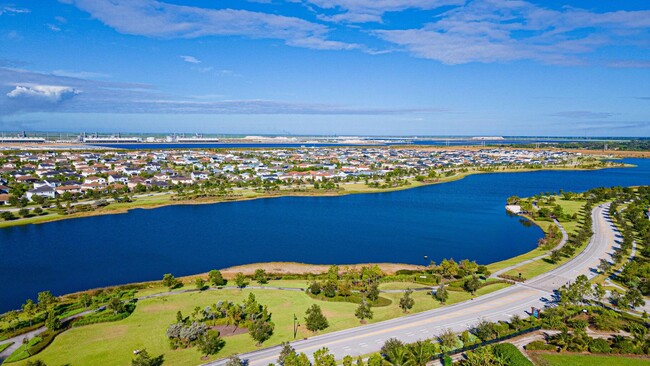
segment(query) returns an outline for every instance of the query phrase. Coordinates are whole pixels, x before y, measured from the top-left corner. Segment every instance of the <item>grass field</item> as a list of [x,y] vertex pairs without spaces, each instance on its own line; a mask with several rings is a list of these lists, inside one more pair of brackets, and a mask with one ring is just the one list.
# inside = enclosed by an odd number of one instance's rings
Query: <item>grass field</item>
[[6,348],[10,347],[13,343],[14,342],[9,342],[11,343],[8,343],[0,345],[0,352],[4,351]]
[[411,282],[385,282],[387,283],[382,283],[378,286],[380,290],[402,290],[419,288],[428,287],[425,285],[419,284]]
[[[122,365],[129,364],[133,350],[146,348],[153,355],[164,354],[166,364],[175,364],[189,365],[202,363],[200,352],[196,349],[170,350],[165,333],[167,326],[175,321],[176,311],[181,310],[184,315],[189,315],[196,306],[204,307],[217,302],[227,300],[241,303],[252,291],[261,304],[267,305],[276,326],[274,334],[263,346],[269,346],[293,339],[293,318],[294,312],[302,324],[305,311],[311,304],[316,303],[320,306],[331,324],[327,332],[340,330],[360,325],[359,321],[353,315],[357,305],[349,303],[318,301],[301,292],[245,289],[195,292],[143,300],[139,302],[135,311],[130,317],[117,322],[91,325],[72,329],[60,335],[42,352],[33,358],[38,358],[51,365],[59,365],[69,363],[75,365]],[[212,359],[257,349],[253,340],[246,333],[226,338],[226,347]],[[398,305],[402,293],[385,293],[381,296],[391,299],[393,303],[389,306],[374,309],[374,322],[390,319],[403,315]],[[411,312],[418,312],[442,306],[424,292],[414,292],[415,305]],[[464,301],[470,299],[469,293],[449,291],[448,304]],[[500,283],[484,287],[477,291],[477,296],[508,286]],[[298,338],[308,337],[312,335],[301,324],[298,334]],[[276,281],[278,285],[289,287],[284,281]],[[25,360],[12,365],[25,365]]]
[[539,366],[586,366],[605,365],[628,366],[645,366],[650,365],[650,358],[636,358],[620,356],[605,356],[589,354],[589,355],[552,354],[551,354],[538,354],[534,356]]

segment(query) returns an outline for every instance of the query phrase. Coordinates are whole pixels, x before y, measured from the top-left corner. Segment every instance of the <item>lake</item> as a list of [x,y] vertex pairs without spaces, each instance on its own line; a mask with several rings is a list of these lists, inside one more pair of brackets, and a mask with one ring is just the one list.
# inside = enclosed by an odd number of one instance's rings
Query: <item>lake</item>
[[518,217],[507,216],[504,208],[506,198],[512,195],[529,196],[542,192],[581,191],[600,186],[650,185],[650,160],[625,159],[639,168],[621,168],[592,171],[543,171],[527,173],[505,173],[474,175],[454,182],[394,192],[328,197],[288,197],[203,205],[179,205],[147,210],[139,209],[123,214],[90,217],[33,225],[0,229],[0,312],[17,307],[28,298],[34,299],[39,291],[50,290],[57,295],[96,287],[159,279],[166,273],[183,276],[239,264],[272,261],[293,261],[324,264],[330,263],[395,262],[425,264],[424,255],[438,262],[443,258],[471,259],[484,264],[509,258],[532,250],[543,233],[539,228],[522,226]]

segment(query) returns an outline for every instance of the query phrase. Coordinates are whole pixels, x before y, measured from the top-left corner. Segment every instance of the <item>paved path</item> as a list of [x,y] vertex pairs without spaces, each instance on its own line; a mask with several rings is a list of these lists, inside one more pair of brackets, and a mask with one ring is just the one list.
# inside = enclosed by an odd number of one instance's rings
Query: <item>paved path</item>
[[[0,342],[0,344],[4,344],[13,342],[13,344],[2,352],[0,354],[0,364],[13,353],[17,349],[22,346],[23,339],[27,338],[28,340],[34,337],[48,329],[44,326],[43,326],[34,330],[20,335]],[[68,321],[82,316],[87,315],[95,311],[96,310],[89,310],[81,313],[70,316],[62,319],[61,322],[64,323]]]
[[[552,302],[555,289],[583,274],[592,279],[596,274],[596,268],[600,259],[611,253],[616,230],[606,212],[609,204],[603,204],[593,209],[593,228],[594,234],[584,251],[565,264],[549,272],[527,281],[465,302],[445,307],[372,324],[366,325],[296,341],[291,343],[297,352],[304,352],[309,355],[323,347],[327,347],[338,360],[347,355],[356,356],[378,351],[386,340],[394,337],[410,343],[421,339],[434,338],[444,329],[449,328],[457,332],[471,328],[478,320],[485,319],[490,321],[507,320],[514,314],[524,315],[530,311],[531,306],[543,307]],[[247,360],[250,366],[265,366],[276,361],[281,347],[277,346],[239,355],[242,359]],[[219,360],[205,364],[207,366],[223,366],[228,360]]]
[[[549,253],[543,254],[533,258],[502,269],[495,272],[491,274],[490,278],[496,278],[500,275],[508,272],[525,264],[533,262],[551,255],[549,250]],[[554,223],[558,226],[561,232],[562,236],[560,243],[555,247],[550,251],[561,249],[565,245],[568,240],[568,235],[566,231],[562,225],[555,219],[553,219]]]

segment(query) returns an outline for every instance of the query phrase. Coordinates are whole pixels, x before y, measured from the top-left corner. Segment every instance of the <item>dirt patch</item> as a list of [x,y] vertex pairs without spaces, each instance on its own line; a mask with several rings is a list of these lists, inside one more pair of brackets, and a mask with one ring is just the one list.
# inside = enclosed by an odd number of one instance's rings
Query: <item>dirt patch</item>
[[[261,268],[267,271],[267,273],[287,275],[285,274],[319,274],[326,273],[331,265],[319,265],[290,262],[270,262],[266,263],[256,263],[231,267],[220,270],[225,278],[233,278],[239,271],[246,275],[253,275],[256,269]],[[384,273],[393,274],[397,271],[402,269],[409,270],[421,270],[426,268],[422,266],[396,263],[376,263]],[[351,269],[358,269],[364,266],[371,266],[376,264],[370,263],[361,264],[339,265],[342,271],[347,267]]]
[[248,333],[248,329],[243,327],[236,327],[233,325],[216,325],[218,326],[214,326],[210,327],[210,329],[218,331],[221,337],[225,337],[234,336],[236,335]]

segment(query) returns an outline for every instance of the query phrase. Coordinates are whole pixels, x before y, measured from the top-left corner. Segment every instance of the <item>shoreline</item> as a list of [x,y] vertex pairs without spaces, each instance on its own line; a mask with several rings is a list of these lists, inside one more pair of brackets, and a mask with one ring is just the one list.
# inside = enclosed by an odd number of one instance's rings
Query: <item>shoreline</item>
[[304,192],[288,191],[281,191],[277,194],[262,193],[258,195],[247,197],[232,197],[232,199],[224,199],[207,197],[195,199],[171,200],[172,193],[165,195],[166,201],[157,203],[130,206],[126,207],[112,207],[108,205],[106,209],[70,214],[72,215],[41,216],[42,220],[37,217],[0,222],[0,230],[18,226],[42,224],[64,220],[115,214],[127,214],[130,210],[141,209],[153,209],[178,205],[202,205],[246,201],[271,198],[292,197],[341,197],[354,194],[372,194],[393,192],[453,182],[473,175],[486,174],[498,174],[527,173],[541,171],[587,171],[617,168],[635,168],[635,165],[626,164],[619,166],[586,168],[576,167],[571,168],[557,167],[534,169],[527,168],[519,169],[511,169],[492,171],[477,171],[461,172],[449,177],[439,178],[435,181],[427,181],[419,182],[409,178],[409,185],[394,187],[385,189],[368,187],[362,190],[345,190],[345,188],[335,191],[323,191],[309,190]]
[[[38,222],[43,223],[61,220],[69,218],[75,218],[122,213],[127,213],[132,209],[151,209],[175,205],[186,205],[209,204],[228,202],[234,202],[267,198],[292,197],[325,197],[342,196],[350,194],[379,193],[403,190],[422,187],[437,184],[447,183],[462,179],[470,175],[481,174],[500,173],[504,174],[513,173],[526,173],[538,171],[563,170],[601,170],[615,167],[601,167],[597,168],[560,168],[508,170],[504,171],[475,171],[460,173],[453,176],[444,178],[436,182],[413,182],[418,184],[381,190],[376,188],[369,191],[335,193],[327,192],[312,194],[292,194],[262,195],[255,197],[244,197],[231,200],[224,200],[218,201],[210,200],[198,201],[194,200],[172,201],[140,207],[125,207],[107,211],[86,212],[67,216],[61,216],[48,221]],[[222,269],[225,278],[232,277],[239,271],[246,273],[251,272],[258,268],[266,268],[268,273],[275,272],[274,268],[289,264],[301,267],[316,268],[325,272],[330,265],[324,264],[312,264],[293,262],[260,262],[256,263],[244,263]],[[85,292],[126,286],[155,284],[161,280],[144,280],[87,289],[60,295],[64,297],[71,296]],[[395,271],[402,269],[425,269],[425,266],[401,263],[381,263],[382,266],[390,266]],[[534,248],[530,250],[496,262],[484,264],[490,268],[500,263],[509,261],[519,257],[524,257],[539,249]],[[178,278],[191,280],[199,276],[205,276],[207,273],[195,273],[183,276]],[[363,264],[336,264],[342,267],[358,267],[364,265],[373,265],[377,263],[365,263]],[[540,229],[545,236],[546,230],[533,220],[525,217],[532,223]],[[298,273],[289,271],[278,273],[286,275],[308,273],[304,270]],[[629,164],[622,167],[634,167]]]

